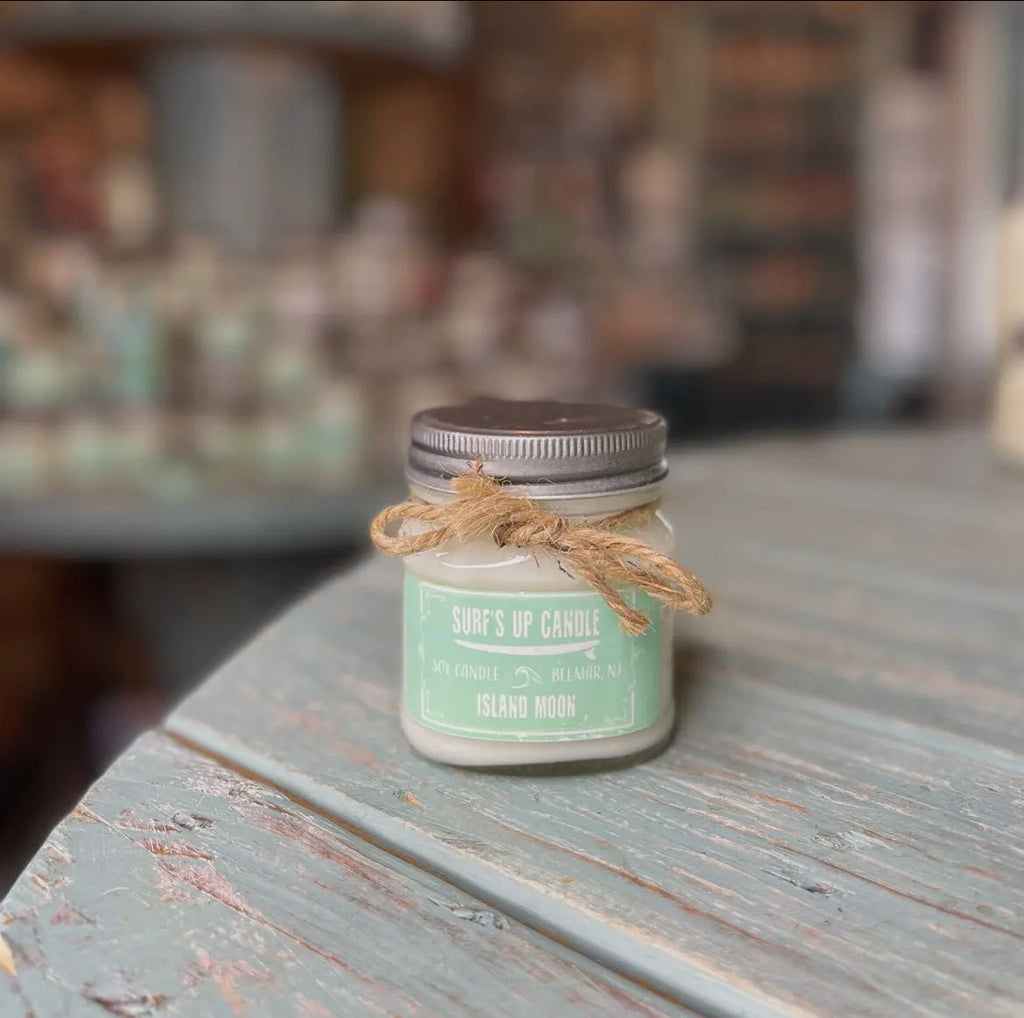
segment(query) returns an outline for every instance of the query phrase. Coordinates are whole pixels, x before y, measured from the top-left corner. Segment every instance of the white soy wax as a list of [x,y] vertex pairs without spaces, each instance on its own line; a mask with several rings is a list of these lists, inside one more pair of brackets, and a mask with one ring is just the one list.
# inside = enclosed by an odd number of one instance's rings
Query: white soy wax
[[[635,587],[621,590],[628,603],[646,613],[652,622],[645,633],[631,637],[602,597],[549,554],[477,540],[406,557],[401,725],[412,747],[431,759],[462,766],[503,766],[603,759],[632,755],[655,746],[669,734],[674,714],[671,661],[673,613]],[[521,494],[562,517],[592,521],[656,502],[665,472],[665,423],[659,415],[631,408],[489,400],[429,411],[414,417],[408,472],[412,496],[437,505],[454,499],[449,480],[480,458],[485,473],[502,480],[509,493]],[[653,509],[617,531],[666,554],[672,550],[672,531],[662,514]],[[425,525],[407,520],[402,533],[421,531]]]

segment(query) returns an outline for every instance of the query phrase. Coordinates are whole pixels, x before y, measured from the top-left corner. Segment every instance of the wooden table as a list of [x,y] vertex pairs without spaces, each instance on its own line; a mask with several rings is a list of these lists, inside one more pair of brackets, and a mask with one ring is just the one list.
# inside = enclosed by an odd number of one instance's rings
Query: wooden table
[[718,598],[714,615],[679,625],[680,724],[667,752],[636,767],[573,774],[476,773],[429,764],[408,750],[397,727],[399,566],[378,559],[329,585],[276,623],[115,764],[47,841],[5,902],[0,959],[0,1015],[25,1015],[602,1015],[607,1014],[1020,1016],[1024,1007],[1024,482],[993,468],[980,435],[951,431],[748,444],[678,456],[669,500],[683,560],[704,575]]

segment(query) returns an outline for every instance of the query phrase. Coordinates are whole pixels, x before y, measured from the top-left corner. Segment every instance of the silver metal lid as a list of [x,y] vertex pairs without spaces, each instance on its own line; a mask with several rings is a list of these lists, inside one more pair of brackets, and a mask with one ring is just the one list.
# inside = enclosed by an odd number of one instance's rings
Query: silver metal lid
[[466,472],[476,460],[483,460],[485,474],[507,482],[523,493],[535,498],[574,497],[627,491],[655,484],[666,475],[666,423],[662,416],[652,411],[620,406],[544,401],[513,401],[478,399],[463,405],[433,408],[413,417],[406,477],[413,484],[440,491],[451,490],[450,478]]

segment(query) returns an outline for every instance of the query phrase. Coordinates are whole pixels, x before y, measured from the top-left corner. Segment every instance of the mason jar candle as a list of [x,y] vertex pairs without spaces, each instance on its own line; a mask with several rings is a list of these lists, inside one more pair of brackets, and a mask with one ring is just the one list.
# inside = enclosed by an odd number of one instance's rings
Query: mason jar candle
[[[405,557],[402,728],[413,748],[431,759],[464,766],[524,765],[626,756],[654,747],[670,733],[674,711],[671,665],[672,623],[670,610],[640,588],[615,586],[626,603],[649,618],[645,631],[631,636],[605,598],[552,550],[503,544],[496,533],[475,540],[450,543]],[[606,532],[635,538],[656,552],[668,554],[672,547],[672,530],[656,505],[666,472],[666,421],[655,412],[625,407],[566,403],[483,400],[425,411],[413,417],[407,472],[412,498],[437,507],[455,503],[454,479],[473,469],[501,482],[500,492],[523,497],[565,521],[597,524],[643,506]],[[430,525],[419,519],[404,519],[399,534],[420,534]]]

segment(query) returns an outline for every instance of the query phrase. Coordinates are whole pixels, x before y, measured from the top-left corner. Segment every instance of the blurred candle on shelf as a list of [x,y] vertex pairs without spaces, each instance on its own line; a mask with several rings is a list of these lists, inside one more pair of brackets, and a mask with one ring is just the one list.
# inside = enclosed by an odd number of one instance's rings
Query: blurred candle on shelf
[[80,239],[72,237],[58,237],[29,245],[25,253],[25,271],[29,295],[37,297],[64,316],[80,317],[83,307],[93,296],[99,284],[100,269],[93,249]]
[[166,284],[164,301],[169,313],[181,320],[192,320],[211,303],[215,295],[222,293],[226,256],[217,241],[199,234],[182,234],[176,238],[169,263],[164,274]]
[[157,308],[151,297],[140,289],[130,286],[119,298],[111,324],[110,342],[114,368],[112,382],[116,401],[125,406],[150,406],[158,400],[162,392],[164,379],[161,323]]
[[244,422],[228,414],[208,413],[194,416],[191,421],[191,443],[207,477],[216,486],[247,479],[252,476],[253,456],[251,436]]
[[321,372],[315,347],[309,337],[301,335],[279,335],[267,344],[260,362],[260,385],[264,401],[276,406],[294,405],[307,398],[315,388]]
[[109,445],[110,467],[112,479],[116,484],[133,489],[146,487],[160,468],[163,451],[163,421],[161,413],[143,410],[131,413],[109,424]]
[[311,335],[316,335],[324,328],[330,309],[325,275],[313,259],[293,258],[273,267],[268,274],[268,283],[272,289],[274,320],[279,329]]
[[421,271],[427,271],[424,261],[428,256],[408,205],[394,199],[376,198],[364,201],[357,211],[354,228],[338,243],[334,263],[335,292],[339,317],[350,326],[357,338],[370,348],[363,352],[376,362],[386,350],[380,347],[380,334],[394,320],[414,313],[421,294]]
[[294,417],[286,414],[266,413],[255,422],[256,458],[260,480],[273,486],[284,485],[291,486],[302,479],[304,455],[302,429]]
[[46,488],[48,477],[48,453],[47,430],[45,426],[34,423],[7,421],[0,428],[0,496],[15,498],[27,498],[38,496]]
[[197,355],[196,381],[200,402],[206,406],[223,408],[237,406],[244,401],[249,392],[253,363],[253,356],[258,343],[258,321],[253,309],[235,304],[221,305],[206,311],[196,326],[195,347]]
[[621,189],[625,212],[625,232],[623,247],[626,262],[633,271],[657,271],[679,265],[689,252],[689,226],[692,216],[689,174],[685,163],[672,151],[660,145],[648,145],[632,153],[626,162],[622,172]]
[[109,243],[118,251],[135,251],[151,243],[156,231],[158,216],[156,186],[151,166],[145,159],[129,156],[117,156],[103,163],[99,170],[99,187],[102,226]]
[[566,363],[571,362],[577,366],[586,363],[589,343],[586,315],[581,302],[569,293],[555,291],[540,296],[526,313],[523,328],[526,345],[538,360]]
[[81,414],[70,417],[58,426],[54,436],[57,481],[59,486],[79,490],[96,489],[109,482],[113,463],[113,446],[110,425],[92,415]]
[[453,267],[450,290],[445,314],[448,337],[455,360],[460,365],[473,366],[485,363],[499,353],[511,327],[512,282],[509,271],[498,256],[489,252],[474,252],[457,258]]
[[46,343],[34,341],[20,344],[12,353],[4,380],[5,386],[5,404],[16,413],[35,418],[54,414],[64,407],[72,386],[72,369],[68,360],[54,347]]
[[304,424],[304,442],[303,459],[308,469],[308,480],[316,487],[331,489],[358,481],[365,469],[366,421],[366,407],[362,389],[358,384],[344,380],[335,380],[321,389]]

